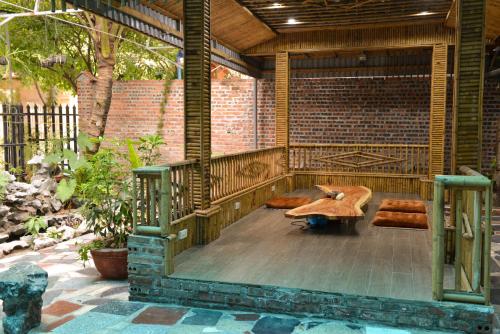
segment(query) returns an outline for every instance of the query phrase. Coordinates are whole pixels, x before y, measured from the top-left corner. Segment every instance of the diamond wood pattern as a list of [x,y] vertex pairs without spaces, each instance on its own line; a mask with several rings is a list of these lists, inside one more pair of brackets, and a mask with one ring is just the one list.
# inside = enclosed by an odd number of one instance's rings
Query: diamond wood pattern
[[184,24],[185,37],[184,41],[185,57],[184,103],[185,107],[185,159],[197,159],[199,163],[194,170],[193,181],[193,193],[195,208],[200,209],[210,208],[210,167],[211,145],[211,113],[210,50],[210,0],[184,0]]
[[482,115],[484,72],[485,32],[485,0],[457,0],[457,20],[455,58],[455,69],[454,102],[452,142],[453,147],[452,158],[452,171],[456,172],[458,167],[464,165],[480,171],[481,163],[482,131]]
[[446,111],[447,79],[447,60],[448,46],[445,44],[436,44],[433,49],[432,66],[431,103],[430,117],[429,146],[430,150],[429,157],[429,177],[432,178],[433,176],[443,174],[444,170],[444,151],[445,133]]
[[281,146],[285,147],[285,157],[286,161],[285,164],[287,171],[289,165],[288,161],[289,143],[289,72],[289,54],[286,52],[280,52],[276,54],[276,73],[275,84],[276,86],[275,90],[276,108],[275,106],[276,120],[275,130],[276,136],[276,146]]

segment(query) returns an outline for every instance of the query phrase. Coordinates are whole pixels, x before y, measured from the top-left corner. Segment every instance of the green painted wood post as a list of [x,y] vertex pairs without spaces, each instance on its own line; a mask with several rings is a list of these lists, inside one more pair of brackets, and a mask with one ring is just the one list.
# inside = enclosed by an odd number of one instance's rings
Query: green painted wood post
[[149,220],[148,225],[151,226],[157,226],[156,221],[156,179],[153,177],[148,177],[147,181],[149,186],[149,198],[150,202],[149,211]]
[[437,300],[443,300],[443,285],[444,263],[444,186],[443,182],[436,179],[434,183],[433,212],[433,235],[432,239],[433,243],[432,284],[433,298]]
[[462,228],[463,218],[462,195],[462,190],[457,189],[455,192],[455,207],[456,211],[455,216],[455,265],[454,263],[455,271],[455,288],[457,291],[461,291],[461,278],[462,256],[461,252],[462,250]]
[[473,200],[473,212],[474,222],[473,231],[474,237],[473,241],[472,258],[472,288],[474,292],[479,292],[481,280],[481,264],[482,260],[481,247],[482,232],[481,223],[481,216],[482,211],[481,202],[481,192],[477,191],[474,191]]
[[170,233],[170,228],[172,208],[171,189],[171,180],[170,169],[166,167],[161,173],[161,187],[160,189],[161,193],[160,206],[160,223],[161,233],[162,237],[167,237]]
[[484,257],[483,273],[484,281],[483,285],[484,287],[484,292],[485,302],[488,306],[490,303],[491,288],[490,271],[490,254],[491,250],[492,228],[491,222],[492,200],[492,185],[490,185],[485,192],[485,220],[484,243],[484,249],[483,253]]
[[137,212],[137,175],[134,171],[132,174],[132,188],[133,186],[132,193],[132,207],[133,227],[133,234],[137,234],[137,219],[138,221]]

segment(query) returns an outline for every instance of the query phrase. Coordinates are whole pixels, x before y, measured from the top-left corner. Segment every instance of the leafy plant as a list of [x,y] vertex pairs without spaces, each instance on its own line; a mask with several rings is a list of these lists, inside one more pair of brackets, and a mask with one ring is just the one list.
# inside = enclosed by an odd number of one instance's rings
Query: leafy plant
[[49,238],[56,239],[61,239],[63,235],[63,232],[56,229],[50,229],[52,230],[47,230],[47,234]]
[[90,260],[89,254],[91,250],[94,250],[104,248],[105,246],[104,242],[101,240],[95,240],[87,244],[77,245],[78,246],[79,246],[77,251],[78,253],[79,259],[83,262],[83,266],[85,267],[87,262]]
[[161,146],[165,144],[164,140],[161,136],[157,134],[147,135],[138,139],[140,143],[138,148],[141,160],[143,161],[144,165],[149,166],[156,164],[161,156],[159,149]]
[[10,178],[8,174],[6,173],[0,173],[0,202],[2,202],[4,198],[6,192],[6,188],[9,183]]
[[84,176],[77,186],[77,193],[80,200],[83,201],[82,213],[89,227],[95,235],[101,238],[107,247],[116,248],[125,247],[128,234],[130,233],[132,228],[131,224],[132,220],[131,197],[129,190],[129,186],[128,171],[124,170],[123,166],[117,159],[117,153],[109,149],[101,149],[89,160],[89,164],[85,171]]
[[36,217],[31,217],[25,224],[25,228],[27,232],[27,234],[34,236],[38,236],[40,232],[40,230],[48,228],[46,227],[48,226],[44,217],[34,216]]

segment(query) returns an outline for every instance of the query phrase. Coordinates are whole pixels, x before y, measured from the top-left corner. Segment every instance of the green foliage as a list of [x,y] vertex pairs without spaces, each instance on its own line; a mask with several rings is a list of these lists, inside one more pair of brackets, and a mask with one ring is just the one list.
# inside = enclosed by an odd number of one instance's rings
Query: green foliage
[[57,189],[56,190],[56,197],[63,202],[66,202],[71,199],[76,189],[77,183],[75,179],[63,179],[58,185]]
[[131,196],[129,190],[128,170],[124,170],[123,166],[117,159],[117,153],[109,149],[100,149],[89,161],[89,167],[85,170],[85,174],[81,181],[77,187],[77,192],[79,199],[83,201],[82,213],[90,227],[96,235],[108,241],[108,247],[119,248],[125,246],[127,237],[132,228]]
[[161,146],[165,144],[164,140],[161,136],[157,134],[147,135],[139,138],[140,143],[138,148],[140,155],[141,159],[144,163],[144,165],[149,166],[156,164],[161,156],[159,149]]
[[132,169],[138,168],[144,165],[142,161],[135,150],[133,141],[131,139],[127,139],[126,142],[128,150],[129,157],[129,161],[131,165]]
[[63,234],[63,232],[58,230],[54,228],[55,229],[49,229],[47,230],[47,234],[49,238],[55,239],[57,240],[62,238]]
[[[9,55],[4,42],[0,43],[0,54],[9,56],[11,60],[13,71],[25,84],[34,84],[42,92],[49,96],[46,103],[55,102],[49,101],[51,96],[55,96],[55,89],[76,92],[77,77],[85,70],[96,76],[98,61],[91,35],[91,31],[86,28],[62,22],[48,17],[17,17],[5,25],[10,31],[11,48]],[[125,30],[125,38],[140,44],[127,41],[121,42],[116,55],[117,63],[114,69],[114,77],[119,80],[134,80],[174,78],[176,69],[166,59],[174,61],[177,49],[173,48],[159,49],[152,53],[140,45],[148,44],[153,47],[165,45],[131,30]],[[58,17],[76,24],[89,27],[91,23],[82,15],[68,15],[58,15]],[[66,55],[66,62],[46,68],[40,66],[41,61],[45,60],[54,55]],[[35,0],[17,0],[13,3],[29,8],[33,8]],[[6,4],[1,3],[0,8],[2,12],[18,12],[22,10]],[[40,1],[41,10],[49,10],[49,2]],[[3,71],[8,68],[2,67]]]
[[9,183],[9,175],[5,173],[0,173],[0,204],[3,200],[6,192],[6,188]]
[[35,217],[31,217],[25,224],[25,228],[27,232],[27,234],[29,234],[35,237],[39,235],[40,231],[40,230],[45,229],[47,228],[47,224],[45,219],[46,218],[37,216]]
[[80,245],[77,251],[79,256],[79,259],[83,262],[83,266],[85,267],[87,262],[90,260],[89,254],[91,250],[95,250],[100,249],[106,247],[105,243],[101,240],[95,240],[87,244],[84,244]]

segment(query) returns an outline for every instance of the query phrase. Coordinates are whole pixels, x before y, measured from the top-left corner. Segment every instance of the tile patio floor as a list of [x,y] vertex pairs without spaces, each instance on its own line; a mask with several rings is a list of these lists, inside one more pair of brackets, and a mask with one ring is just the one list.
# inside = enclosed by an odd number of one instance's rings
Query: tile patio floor
[[[44,296],[44,306],[41,326],[30,333],[41,333],[50,332],[62,334],[114,334],[118,333],[131,334],[188,334],[192,333],[285,334],[297,333],[324,334],[336,333],[343,334],[416,334],[432,333],[427,331],[370,326],[338,321],[327,321],[323,319],[299,318],[282,315],[245,313],[234,311],[223,311],[187,308],[179,306],[128,302],[128,286],[126,281],[106,281],[101,279],[93,266],[89,264],[85,269],[78,260],[75,251],[75,239],[38,252],[26,251],[0,260],[0,271],[7,269],[11,263],[25,261],[36,263],[49,272],[49,285]],[[78,239],[78,242],[89,239],[88,235]],[[0,333],[3,332],[0,322]],[[4,316],[0,311],[0,318]]]

